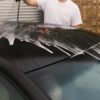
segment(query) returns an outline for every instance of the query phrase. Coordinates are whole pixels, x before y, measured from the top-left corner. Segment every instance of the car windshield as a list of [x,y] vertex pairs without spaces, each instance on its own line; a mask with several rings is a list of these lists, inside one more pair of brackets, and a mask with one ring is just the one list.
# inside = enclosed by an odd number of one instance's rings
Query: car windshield
[[5,76],[5,75],[0,72],[0,100],[29,100],[27,98],[22,91],[22,90],[19,89],[18,86],[17,86],[10,80],[6,77]]
[[29,74],[28,75],[43,92],[50,98],[52,98],[49,100],[100,100],[100,67],[100,63],[89,61],[91,62],[85,61],[75,61],[77,62],[71,61],[63,61],[63,62],[56,64],[46,68],[40,70]]

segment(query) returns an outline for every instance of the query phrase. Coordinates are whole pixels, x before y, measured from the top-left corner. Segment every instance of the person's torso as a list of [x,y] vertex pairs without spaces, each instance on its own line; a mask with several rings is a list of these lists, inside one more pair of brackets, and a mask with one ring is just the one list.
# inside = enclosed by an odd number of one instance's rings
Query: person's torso
[[71,19],[73,12],[75,4],[71,1],[69,0],[63,3],[58,1],[59,0],[48,0],[46,3],[44,10],[44,23],[51,24],[63,25],[70,26],[71,24]]

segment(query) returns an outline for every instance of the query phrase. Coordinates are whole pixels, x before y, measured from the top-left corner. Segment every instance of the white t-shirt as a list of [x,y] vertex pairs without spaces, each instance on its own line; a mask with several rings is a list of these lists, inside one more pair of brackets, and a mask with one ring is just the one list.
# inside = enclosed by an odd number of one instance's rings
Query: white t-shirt
[[39,9],[43,10],[44,14],[44,23],[47,24],[52,24],[68,26],[73,26],[77,25],[82,24],[82,20],[79,8],[73,1],[69,0],[68,0],[65,2],[59,2],[59,0],[37,0],[38,6]]

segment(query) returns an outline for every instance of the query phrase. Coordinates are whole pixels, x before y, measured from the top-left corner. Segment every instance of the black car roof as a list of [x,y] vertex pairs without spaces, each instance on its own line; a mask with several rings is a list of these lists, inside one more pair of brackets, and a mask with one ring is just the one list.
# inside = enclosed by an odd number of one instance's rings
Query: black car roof
[[[29,71],[33,70],[46,66],[48,66],[55,63],[67,58],[68,59],[73,58],[73,57],[85,54],[87,54],[97,59],[98,60],[100,60],[99,45],[100,45],[99,40],[100,42],[100,37],[95,35],[93,34],[95,33],[86,30],[80,29],[71,29],[47,28],[47,34],[43,34],[43,36],[39,41],[43,46],[50,50],[54,52],[54,54],[51,54],[44,50],[34,45],[34,43],[36,40],[37,42],[36,37],[39,29],[36,24],[30,23],[21,23],[20,27],[17,27],[17,26],[16,22],[7,22],[1,25],[0,26],[0,38],[1,36],[0,43],[0,55],[8,60],[13,64],[14,64],[21,70],[25,73]],[[12,42],[12,35],[14,39],[14,41],[13,39],[14,44],[10,46],[8,41]],[[59,52],[59,50],[61,51],[63,52]],[[49,45],[51,46],[48,46]]]

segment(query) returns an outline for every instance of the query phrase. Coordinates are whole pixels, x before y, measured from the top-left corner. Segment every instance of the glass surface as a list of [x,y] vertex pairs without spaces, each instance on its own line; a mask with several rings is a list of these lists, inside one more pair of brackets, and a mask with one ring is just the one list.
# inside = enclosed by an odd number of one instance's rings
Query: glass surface
[[[4,75],[2,76],[0,72],[0,100],[28,100],[26,99],[26,96],[24,96],[24,94],[22,92],[18,87],[16,87],[16,85],[12,83],[12,81],[8,80],[8,78],[3,77]],[[12,83],[12,84],[11,83]]]
[[34,73],[29,74],[29,78],[30,76],[32,79],[38,86],[43,92],[51,98],[51,100],[100,100],[100,64],[95,62],[72,62],[65,62],[67,61],[63,62],[41,70]]

